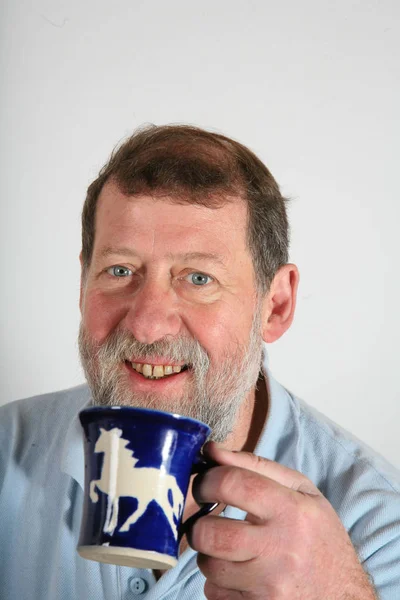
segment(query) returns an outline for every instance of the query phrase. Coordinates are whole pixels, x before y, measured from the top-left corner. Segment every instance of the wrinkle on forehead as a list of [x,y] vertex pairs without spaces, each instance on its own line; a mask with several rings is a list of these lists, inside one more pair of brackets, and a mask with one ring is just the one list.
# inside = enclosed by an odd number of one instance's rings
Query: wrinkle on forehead
[[[105,238],[119,238],[119,245],[136,247],[135,241],[146,247],[152,257],[158,252],[172,251],[176,255],[182,245],[185,252],[205,249],[231,257],[242,250],[248,251],[246,230],[247,226],[247,207],[241,198],[232,198],[230,202],[219,208],[209,208],[199,205],[178,203],[167,197],[161,199],[148,196],[126,196],[116,189],[111,187],[104,191],[97,212],[98,237],[103,238],[101,244],[105,243]],[[157,248],[158,241],[162,244],[162,248]]]
[[156,233],[154,229],[153,232],[153,236],[151,250],[150,254],[153,255],[155,250],[155,243]]

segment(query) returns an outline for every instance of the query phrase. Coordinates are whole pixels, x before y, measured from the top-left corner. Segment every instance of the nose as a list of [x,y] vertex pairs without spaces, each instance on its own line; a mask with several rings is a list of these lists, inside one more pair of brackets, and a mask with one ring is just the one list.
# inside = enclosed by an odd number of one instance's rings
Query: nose
[[135,295],[130,301],[129,309],[125,317],[125,325],[139,342],[150,344],[163,338],[168,335],[175,336],[178,334],[181,327],[181,318],[179,312],[178,300],[172,286],[148,281],[142,285],[141,289],[136,291]]

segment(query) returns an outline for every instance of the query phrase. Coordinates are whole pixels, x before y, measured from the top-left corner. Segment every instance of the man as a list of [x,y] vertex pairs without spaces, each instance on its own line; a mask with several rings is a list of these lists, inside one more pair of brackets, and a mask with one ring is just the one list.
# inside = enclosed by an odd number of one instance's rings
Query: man
[[[117,150],[89,188],[83,211],[80,348],[81,359],[89,385],[7,405],[0,411],[0,539],[3,552],[0,567],[0,588],[5,599],[148,599],[271,600],[392,600],[400,598],[400,475],[381,458],[284,389],[273,379],[266,360],[265,344],[276,341],[289,327],[293,319],[299,275],[296,266],[288,263],[288,226],[284,199],[267,168],[247,148],[223,136],[186,126],[147,127],[137,132]],[[152,407],[194,416],[212,425],[213,438],[204,451],[220,465],[195,480],[185,508],[185,519],[196,510],[196,502],[220,502],[225,514],[200,518],[183,544],[177,567],[165,573],[102,564],[82,559],[76,552],[82,508],[83,461],[81,435],[76,415],[87,403]]]

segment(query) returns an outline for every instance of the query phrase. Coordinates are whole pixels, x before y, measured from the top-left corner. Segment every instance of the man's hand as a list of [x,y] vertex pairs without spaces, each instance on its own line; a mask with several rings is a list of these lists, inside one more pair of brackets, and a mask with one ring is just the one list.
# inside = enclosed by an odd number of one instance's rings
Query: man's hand
[[360,563],[348,535],[331,505],[310,480],[298,472],[271,461],[243,452],[229,452],[210,442],[206,448],[207,455],[220,464],[194,480],[193,493],[195,500],[200,503],[217,501],[246,511],[247,515],[245,522],[210,515],[197,521],[189,535],[189,543],[198,553],[198,565],[206,578],[205,595],[211,600],[376,600],[376,596]]

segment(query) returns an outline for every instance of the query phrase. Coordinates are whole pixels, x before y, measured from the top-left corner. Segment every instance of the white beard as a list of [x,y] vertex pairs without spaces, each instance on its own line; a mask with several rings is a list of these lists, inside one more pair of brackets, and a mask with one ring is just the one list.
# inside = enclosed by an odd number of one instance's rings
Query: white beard
[[[79,348],[82,365],[93,395],[93,404],[107,406],[132,406],[156,409],[180,414],[205,422],[212,430],[210,439],[222,443],[233,430],[239,409],[255,387],[260,373],[262,355],[261,310],[258,304],[255,311],[247,347],[239,347],[235,353],[220,360],[217,366],[212,366],[207,353],[196,340],[188,338],[165,338],[149,345],[140,343],[127,331],[114,331],[100,347],[88,335],[81,322],[79,334]],[[123,362],[133,356],[139,357],[143,360],[158,356],[165,356],[171,359],[172,363],[182,361],[191,365],[190,376],[182,394],[179,398],[166,397],[159,393],[139,393],[132,390]]]

